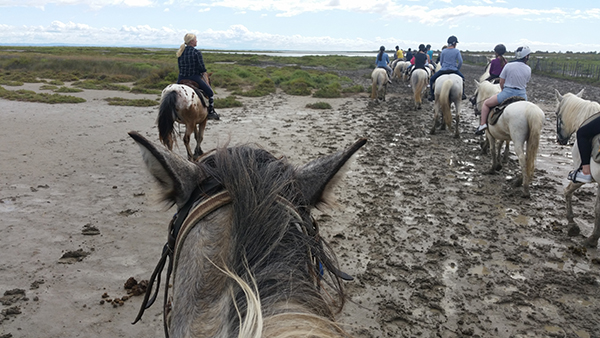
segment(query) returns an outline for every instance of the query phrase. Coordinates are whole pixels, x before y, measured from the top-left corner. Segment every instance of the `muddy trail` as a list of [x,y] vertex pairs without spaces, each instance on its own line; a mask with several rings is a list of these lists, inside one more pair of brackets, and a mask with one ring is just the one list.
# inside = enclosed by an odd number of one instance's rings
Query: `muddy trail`
[[[350,121],[363,121],[368,144],[358,159],[357,171],[348,184],[349,197],[342,202],[358,214],[344,231],[333,235],[334,246],[340,252],[343,265],[351,267],[358,280],[346,285],[353,302],[345,312],[361,337],[600,337],[600,265],[597,249],[585,250],[580,243],[593,227],[596,185],[585,186],[576,196],[577,221],[584,230],[581,236],[568,237],[563,191],[571,164],[569,146],[558,146],[555,141],[554,87],[563,93],[580,91],[583,85],[534,76],[528,89],[529,98],[544,110],[546,117],[530,198],[521,197],[521,188],[513,187],[512,180],[521,173],[511,144],[510,161],[495,175],[484,174],[491,166],[490,155],[482,153],[483,136],[474,136],[477,120],[470,105],[463,105],[460,125],[461,137],[457,139],[447,129],[430,136],[434,106],[429,102],[420,110],[413,109],[412,90],[405,84],[396,82],[389,88],[386,103],[369,102],[366,111],[350,111]],[[482,68],[468,65],[462,68],[467,80],[467,94],[472,94]],[[584,98],[598,101],[600,97],[598,88],[587,88]]]

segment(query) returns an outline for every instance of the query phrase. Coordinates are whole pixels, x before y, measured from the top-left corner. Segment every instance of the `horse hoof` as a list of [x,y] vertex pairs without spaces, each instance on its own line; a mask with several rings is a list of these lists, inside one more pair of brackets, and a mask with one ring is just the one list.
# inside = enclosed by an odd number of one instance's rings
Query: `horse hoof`
[[570,237],[575,237],[580,235],[580,228],[576,225],[572,225],[568,230],[567,236],[568,235]]

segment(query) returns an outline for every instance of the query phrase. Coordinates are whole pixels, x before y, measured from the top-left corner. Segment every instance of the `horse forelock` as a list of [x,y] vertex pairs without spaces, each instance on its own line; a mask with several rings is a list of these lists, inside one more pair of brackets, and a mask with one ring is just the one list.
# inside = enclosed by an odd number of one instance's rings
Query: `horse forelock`
[[563,134],[567,134],[570,135],[576,131],[584,121],[592,115],[600,111],[600,104],[596,102],[583,99],[572,93],[567,93],[563,95],[563,99],[558,103],[557,110],[557,118],[563,129]]
[[[300,204],[300,192],[294,180],[294,167],[284,159],[278,159],[264,150],[246,146],[218,150],[213,156],[214,165],[203,167],[205,171],[223,185],[232,198],[232,217],[231,228],[231,254],[227,259],[227,270],[239,277],[239,285],[256,285],[263,311],[269,313],[279,302],[303,304],[308,311],[333,319],[333,311],[330,303],[325,301],[315,284],[315,278],[319,273],[313,262],[309,253],[330,265],[334,260],[326,245],[309,236],[299,228],[298,223],[308,227],[312,226],[309,207]],[[247,304],[248,289],[237,287],[234,293],[234,298],[238,308],[243,316],[249,311],[252,304]],[[301,220],[278,202],[281,197],[295,205]],[[236,319],[238,315],[236,308],[232,306],[231,317]],[[337,289],[333,286],[341,301],[343,297],[341,288]]]

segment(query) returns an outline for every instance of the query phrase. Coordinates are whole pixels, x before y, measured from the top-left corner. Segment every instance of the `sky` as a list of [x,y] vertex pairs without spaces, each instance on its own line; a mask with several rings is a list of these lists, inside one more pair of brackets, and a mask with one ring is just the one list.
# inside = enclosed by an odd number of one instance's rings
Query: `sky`
[[382,45],[392,51],[397,44],[401,49],[417,48],[419,44],[431,44],[434,50],[440,50],[450,35],[455,35],[459,40],[458,49],[473,51],[491,51],[496,44],[503,43],[510,52],[525,44],[534,51],[581,52],[600,51],[600,1],[596,0],[397,0],[214,0],[0,0],[0,45],[64,45],[178,48],[187,32],[195,33],[199,39],[197,49],[242,50],[335,51],[376,51]]

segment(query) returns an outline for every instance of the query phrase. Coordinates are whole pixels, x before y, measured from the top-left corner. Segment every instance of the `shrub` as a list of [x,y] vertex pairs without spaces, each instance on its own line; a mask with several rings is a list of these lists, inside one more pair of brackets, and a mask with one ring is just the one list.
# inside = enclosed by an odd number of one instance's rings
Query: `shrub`
[[214,100],[214,104],[215,108],[226,108],[241,107],[243,106],[242,102],[241,102],[237,100],[236,96],[231,95],[225,98],[217,98]]
[[307,104],[306,106],[307,108],[316,109],[332,109],[331,105],[329,103],[325,102],[315,102],[317,103]]
[[58,88],[54,90],[55,92],[68,93],[82,92],[83,90],[78,88],[74,88],[62,86],[63,87]]
[[318,90],[314,93],[313,92],[313,97],[326,98],[336,98],[341,97],[341,85],[338,83],[334,83]]
[[307,80],[302,78],[298,78],[293,80],[281,83],[281,87],[284,92],[290,95],[306,96],[310,95],[312,91],[311,84],[306,81]]
[[365,91],[363,86],[361,85],[354,85],[354,86],[343,88],[342,91],[344,93],[360,93]]

